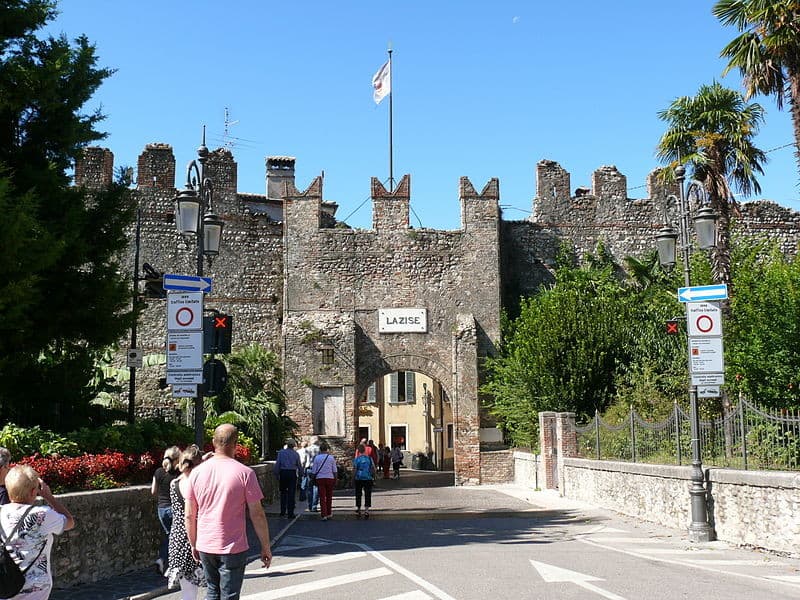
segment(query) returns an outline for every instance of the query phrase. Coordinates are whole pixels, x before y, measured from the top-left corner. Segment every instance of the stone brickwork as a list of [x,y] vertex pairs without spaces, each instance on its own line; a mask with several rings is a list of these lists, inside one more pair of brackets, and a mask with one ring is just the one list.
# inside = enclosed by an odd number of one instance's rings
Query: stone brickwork
[[482,484],[492,484],[509,483],[514,481],[514,459],[512,450],[496,450],[494,451],[482,451],[480,457],[481,478],[480,480]]
[[[554,161],[542,161],[536,166],[537,186],[530,220],[506,221],[501,218],[498,180],[492,178],[479,194],[466,177],[459,184],[461,227],[455,231],[412,228],[409,223],[412,178],[406,174],[394,190],[388,190],[376,179],[372,179],[373,229],[354,230],[335,220],[336,204],[324,201],[322,178],[315,179],[303,193],[295,187],[295,158],[283,156],[266,158],[266,194],[239,193],[237,165],[229,149],[218,149],[205,154],[205,175],[213,179],[213,210],[226,221],[220,254],[211,266],[204,265],[204,275],[213,278],[213,288],[205,305],[234,315],[234,347],[256,343],[280,353],[284,368],[284,385],[292,418],[300,425],[300,435],[310,435],[314,428],[312,409],[315,390],[336,389],[344,399],[343,435],[330,440],[339,453],[351,451],[358,427],[357,400],[376,378],[397,370],[415,370],[438,380],[454,404],[456,482],[477,484],[481,479],[480,429],[493,423],[481,409],[478,394],[484,358],[492,355],[499,340],[501,308],[513,312],[520,298],[553,281],[552,266],[561,243],[568,243],[579,257],[594,250],[600,240],[618,258],[643,255],[654,248],[653,236],[667,215],[675,223],[676,203],[667,201],[678,189],[658,182],[654,172],[647,179],[647,198],[627,198],[628,179],[613,166],[600,167],[591,177],[591,188],[570,189],[570,174]],[[161,272],[195,274],[197,267],[195,239],[182,240],[174,224],[175,160],[171,145],[148,144],[139,158],[135,198],[142,212],[141,260]],[[800,214],[768,202],[744,204],[734,228],[743,235],[763,235],[778,241],[786,254],[796,253]],[[137,370],[137,414],[150,415],[173,409],[177,402],[156,387],[165,370],[162,364]],[[380,308],[424,308],[427,312],[427,333],[378,333],[377,313]],[[164,353],[165,301],[149,300],[139,326],[138,345],[146,355]],[[88,148],[76,167],[76,183],[97,188],[109,184],[113,173],[113,156],[108,149]],[[546,486],[557,485],[561,456],[544,456]],[[322,364],[323,347],[335,350],[333,364]],[[553,436],[570,434],[554,421]],[[132,244],[126,259],[132,270],[134,250]]]

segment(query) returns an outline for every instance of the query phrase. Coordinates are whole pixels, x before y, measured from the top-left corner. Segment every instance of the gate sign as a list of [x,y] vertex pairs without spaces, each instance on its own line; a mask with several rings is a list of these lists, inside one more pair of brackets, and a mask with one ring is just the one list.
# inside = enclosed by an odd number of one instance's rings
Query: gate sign
[[169,292],[167,302],[167,331],[203,331],[203,292]]
[[721,310],[718,303],[710,302],[691,302],[687,303],[688,327],[688,335],[692,337],[722,336],[721,319]]
[[414,332],[424,333],[427,332],[427,310],[423,308],[385,308],[378,310],[379,322],[378,332],[383,333]]

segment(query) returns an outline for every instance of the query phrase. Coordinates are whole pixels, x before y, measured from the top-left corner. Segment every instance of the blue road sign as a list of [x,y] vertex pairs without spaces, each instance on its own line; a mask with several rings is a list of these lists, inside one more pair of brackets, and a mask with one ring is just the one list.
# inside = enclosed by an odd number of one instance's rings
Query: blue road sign
[[196,276],[192,276],[173,274],[163,274],[163,289],[175,291],[196,291],[208,293],[212,290],[212,282],[211,278]]
[[678,299],[682,302],[697,302],[721,300],[728,298],[727,284],[718,284],[716,285],[697,286],[678,288]]

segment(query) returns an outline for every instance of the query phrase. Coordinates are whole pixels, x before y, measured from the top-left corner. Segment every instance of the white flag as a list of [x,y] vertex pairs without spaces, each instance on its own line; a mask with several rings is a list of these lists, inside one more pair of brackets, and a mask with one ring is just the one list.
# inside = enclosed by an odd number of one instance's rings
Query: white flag
[[391,64],[388,60],[378,71],[373,77],[372,81],[373,89],[373,97],[376,104],[379,104],[384,97],[390,94],[391,90],[390,79],[391,81],[390,72]]

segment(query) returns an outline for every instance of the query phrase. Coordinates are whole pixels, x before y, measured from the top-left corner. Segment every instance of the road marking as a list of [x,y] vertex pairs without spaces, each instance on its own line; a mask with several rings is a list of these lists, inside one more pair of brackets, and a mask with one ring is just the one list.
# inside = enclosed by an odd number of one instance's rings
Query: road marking
[[294,571],[314,567],[319,565],[328,564],[349,560],[366,556],[365,552],[349,552],[341,554],[327,556],[323,556],[318,558],[293,562],[287,564],[275,565],[268,573]]
[[796,575],[792,575],[790,576],[766,576],[767,579],[775,580],[786,583],[795,584],[800,584],[800,576]]
[[[575,538],[581,543],[635,557],[658,561],[664,563],[690,567],[718,574],[722,574],[731,575],[757,581],[772,580],[793,587],[800,589],[800,580],[783,581],[781,577],[762,575],[752,575],[735,571],[722,569],[709,566],[705,566],[692,561],[684,559],[674,559],[664,558],[643,553],[598,543],[585,538]],[[776,563],[775,567],[785,567],[786,565]]]
[[430,600],[431,597],[425,593],[419,590],[416,590],[411,592],[395,595],[381,599],[379,600]]
[[382,562],[413,582],[427,591],[440,600],[457,600],[431,583],[423,579],[417,575],[384,556],[379,552],[374,550],[366,544],[356,543],[351,544],[361,548],[366,552],[378,560]]
[[625,600],[625,598],[591,584],[590,581],[603,581],[603,579],[548,564],[530,560],[531,563],[545,582],[552,583],[571,583],[576,585],[610,600]]
[[728,565],[732,566],[737,565],[767,566],[771,566],[768,561],[760,560],[721,559],[709,559],[697,558],[697,564],[719,565],[723,566]]
[[363,581],[385,576],[392,575],[392,571],[384,567],[380,567],[372,570],[351,573],[344,575],[323,579],[302,584],[293,585],[264,592],[260,592],[243,597],[249,600],[275,600],[322,590],[333,587],[352,584],[359,581]]
[[700,558],[704,556],[724,554],[723,550],[693,549],[667,548],[637,548],[637,551],[649,555],[659,555],[657,554],[665,555],[688,556]]
[[591,539],[593,541],[605,543],[611,543],[620,542],[636,544],[646,544],[657,543],[660,541],[666,541],[666,539],[643,538],[621,537],[602,537],[593,535]]

